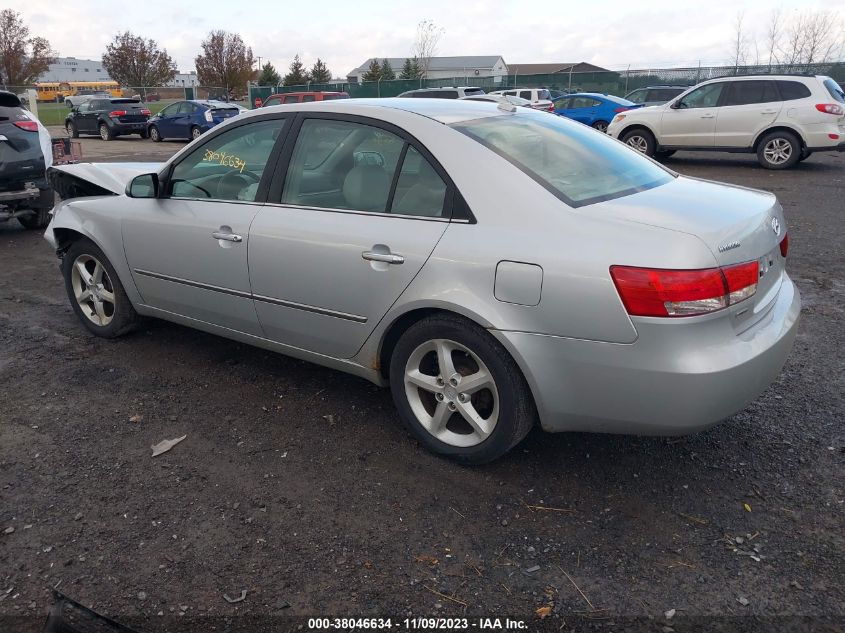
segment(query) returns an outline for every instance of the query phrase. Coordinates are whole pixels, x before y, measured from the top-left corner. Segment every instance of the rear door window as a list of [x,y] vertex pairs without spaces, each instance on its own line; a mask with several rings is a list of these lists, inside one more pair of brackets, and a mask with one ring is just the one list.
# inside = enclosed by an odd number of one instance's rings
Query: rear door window
[[[654,89],[649,91],[646,101],[654,101],[665,102],[672,99],[681,93],[684,89]],[[635,103],[640,103],[643,101],[635,101]]]
[[746,105],[775,102],[780,101],[780,97],[776,89],[773,81],[767,80],[748,80],[730,82],[723,105],[728,106]]
[[525,90],[520,92],[518,96],[524,99],[531,100],[532,98],[532,91],[530,90]]
[[781,99],[785,101],[806,98],[811,96],[811,91],[803,83],[789,80],[778,80],[775,82],[780,93]]
[[549,91],[545,89],[542,89],[538,91],[538,99],[543,100],[549,100],[551,99],[551,95]]
[[399,176],[390,212],[397,214],[431,217],[443,217],[447,185],[421,153],[412,146],[408,146]]
[[299,96],[297,95],[288,95],[283,98],[283,104],[298,103],[299,101]]
[[312,94],[302,95],[302,102],[312,102],[316,101],[316,96]]

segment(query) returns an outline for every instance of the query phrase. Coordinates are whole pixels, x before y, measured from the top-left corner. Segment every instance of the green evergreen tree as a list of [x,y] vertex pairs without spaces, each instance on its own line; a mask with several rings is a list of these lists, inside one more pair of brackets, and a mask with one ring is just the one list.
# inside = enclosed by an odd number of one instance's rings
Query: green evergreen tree
[[410,58],[406,58],[400,73],[399,78],[407,80],[410,79],[415,79],[413,66]]
[[396,75],[388,59],[382,59],[381,68],[381,80],[384,81],[396,80]]
[[331,72],[320,58],[317,58],[310,72],[311,80],[313,83],[324,84],[328,83],[332,80]]
[[362,76],[362,81],[379,81],[381,78],[381,66],[378,59],[373,59],[370,63],[368,69]]
[[261,86],[268,86],[275,87],[280,85],[281,81],[281,77],[274,67],[271,62],[268,62],[262,66],[262,69],[258,79],[258,84]]
[[293,86],[304,85],[310,81],[310,78],[298,54],[294,58],[290,65],[288,74],[284,76],[283,85],[288,86]]
[[423,77],[424,73],[423,67],[418,57],[416,55],[410,60],[411,72],[411,78],[416,79]]

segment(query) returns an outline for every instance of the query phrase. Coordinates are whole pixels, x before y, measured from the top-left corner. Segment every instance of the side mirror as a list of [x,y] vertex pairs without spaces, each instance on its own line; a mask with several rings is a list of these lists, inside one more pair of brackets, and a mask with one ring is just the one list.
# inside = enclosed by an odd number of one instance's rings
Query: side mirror
[[683,109],[689,107],[682,101],[684,100],[678,100],[674,102],[673,102],[670,107],[672,109]]
[[158,175],[154,173],[142,174],[137,176],[131,180],[126,189],[126,195],[131,198],[157,198],[159,191],[159,184]]

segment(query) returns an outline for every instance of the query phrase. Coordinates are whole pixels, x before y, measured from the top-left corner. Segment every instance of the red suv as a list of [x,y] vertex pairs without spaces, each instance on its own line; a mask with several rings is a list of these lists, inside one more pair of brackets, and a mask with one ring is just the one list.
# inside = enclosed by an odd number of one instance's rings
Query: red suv
[[262,107],[284,104],[299,103],[328,100],[349,99],[349,94],[345,92],[318,92],[295,92],[275,94],[271,95],[262,103]]

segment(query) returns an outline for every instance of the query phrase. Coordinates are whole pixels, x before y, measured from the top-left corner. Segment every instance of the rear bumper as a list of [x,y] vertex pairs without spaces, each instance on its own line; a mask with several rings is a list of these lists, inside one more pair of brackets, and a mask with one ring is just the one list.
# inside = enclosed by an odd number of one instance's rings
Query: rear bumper
[[146,132],[148,125],[147,121],[131,122],[118,122],[110,121],[109,125],[113,132],[120,134],[129,134],[142,132]]
[[789,277],[784,275],[781,290],[764,317],[747,331],[737,334],[726,319],[714,319],[694,324],[654,319],[637,320],[638,340],[631,344],[617,344],[578,340],[526,333],[491,331],[511,352],[524,372],[534,394],[542,426],[547,431],[582,431],[658,435],[682,435],[704,429],[740,411],[776,379],[793,345],[800,313],[800,295]]
[[819,147],[808,146],[808,150],[813,152],[832,151],[842,152],[845,151],[845,140],[835,145],[829,146],[817,146]]

